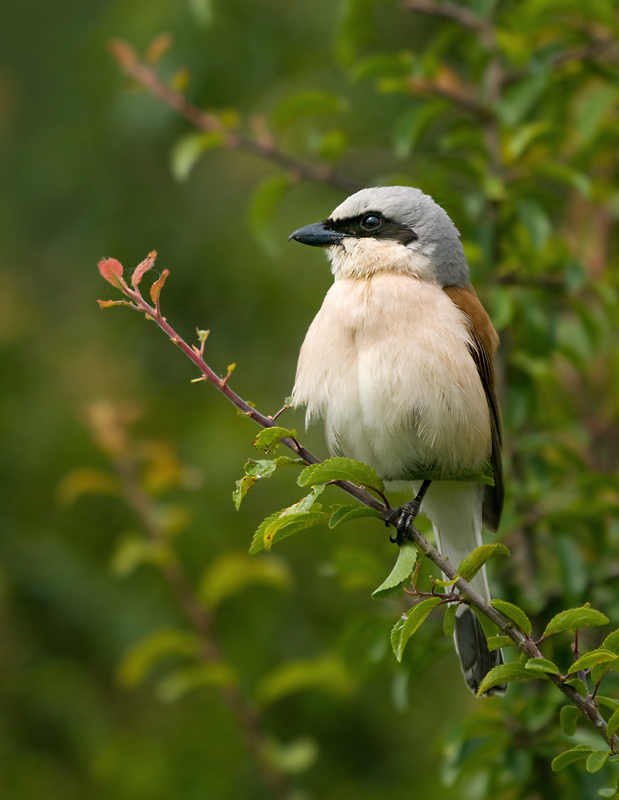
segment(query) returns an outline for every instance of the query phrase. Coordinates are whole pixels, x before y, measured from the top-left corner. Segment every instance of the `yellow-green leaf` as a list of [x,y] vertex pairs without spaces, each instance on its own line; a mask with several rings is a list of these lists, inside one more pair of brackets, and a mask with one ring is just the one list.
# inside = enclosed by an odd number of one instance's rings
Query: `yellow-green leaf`
[[319,688],[338,694],[348,694],[354,687],[354,682],[342,663],[337,659],[329,656],[317,659],[293,661],[281,665],[263,679],[257,690],[257,700],[263,706],[269,705],[286,696],[306,689]]
[[567,631],[573,634],[580,628],[596,626],[608,624],[609,620],[605,615],[594,609],[593,610],[588,603],[585,606],[564,611],[556,615],[548,624],[543,634],[544,637],[560,632]]
[[189,657],[194,658],[199,654],[200,646],[198,638],[193,634],[183,631],[171,629],[166,629],[147,636],[132,647],[122,660],[118,670],[118,678],[122,685],[130,687],[137,685],[148,675],[157,664],[170,657]]
[[578,659],[575,663],[571,665],[568,671],[568,674],[574,674],[582,670],[590,669],[593,665],[608,662],[613,662],[618,658],[615,652],[598,649],[585,654]]
[[499,543],[494,544],[488,544],[479,546],[464,559],[457,568],[457,571],[464,580],[468,582],[476,575],[491,555],[495,553],[499,553],[510,556],[510,552],[507,547]]
[[276,450],[283,438],[294,438],[297,434],[296,430],[290,430],[282,427],[275,426],[262,429],[252,444],[258,449],[263,450],[268,453]]
[[564,769],[571,764],[588,757],[593,752],[593,748],[588,745],[578,745],[556,757],[551,763],[551,767],[554,772],[558,772]]
[[335,508],[329,521],[329,528],[334,528],[339,525],[361,517],[371,517],[383,519],[381,512],[373,508],[359,504],[352,505],[343,505]]
[[218,687],[233,685],[237,680],[236,674],[231,666],[223,661],[205,664],[198,664],[182,669],[174,671],[159,682],[156,689],[157,695],[163,702],[174,702],[189,692],[199,688],[211,686]]
[[203,575],[199,589],[199,597],[204,604],[211,608],[215,608],[224,600],[243,591],[250,586],[259,585],[267,586],[282,590],[289,590],[293,583],[293,576],[286,562],[274,556],[266,556],[256,559],[245,553],[228,551],[210,563]]
[[502,600],[491,600],[491,605],[497,610],[517,625],[525,634],[529,635],[532,630],[532,624],[524,612],[519,608],[513,604]]
[[391,635],[391,642],[394,653],[398,661],[401,661],[404,649],[409,639],[420,627],[434,608],[442,602],[441,597],[432,597],[426,599],[412,607],[396,624],[392,630]]
[[372,468],[358,461],[341,457],[330,458],[319,464],[312,465],[303,470],[298,479],[298,486],[304,486],[322,484],[337,480],[346,480],[358,485],[362,485],[383,491],[385,487],[383,482]]
[[406,541],[399,549],[398,557],[391,573],[385,580],[372,594],[372,599],[383,599],[398,593],[402,590],[403,586],[409,582],[417,561],[417,547],[410,541]]
[[516,681],[539,679],[547,679],[546,672],[539,670],[531,669],[527,669],[524,664],[517,662],[510,662],[495,667],[487,674],[478,689],[477,695],[480,696],[493,687],[501,684]]

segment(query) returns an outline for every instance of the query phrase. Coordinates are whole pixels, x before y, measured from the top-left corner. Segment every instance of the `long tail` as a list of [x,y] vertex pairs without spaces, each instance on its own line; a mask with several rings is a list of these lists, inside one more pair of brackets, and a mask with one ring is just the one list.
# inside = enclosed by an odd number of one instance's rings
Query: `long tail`
[[[455,568],[471,552],[481,544],[483,486],[477,484],[462,482],[434,482],[430,487],[422,505],[422,511],[432,522],[439,551]],[[483,679],[492,668],[503,663],[501,650],[489,651],[487,641],[475,612],[466,605],[461,605],[456,614],[454,639],[465,682],[475,695]],[[486,599],[491,599],[484,566],[470,582],[473,589]],[[489,690],[486,695],[505,694],[507,685],[500,685]]]

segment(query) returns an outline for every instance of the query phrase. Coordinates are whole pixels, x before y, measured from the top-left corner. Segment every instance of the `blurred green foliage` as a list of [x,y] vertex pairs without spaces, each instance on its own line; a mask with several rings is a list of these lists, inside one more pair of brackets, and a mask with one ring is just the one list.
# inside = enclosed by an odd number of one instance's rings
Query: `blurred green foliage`
[[[475,285],[501,336],[500,364],[508,496],[500,537],[513,556],[491,561],[494,595],[524,608],[538,636],[556,613],[589,601],[617,626],[619,535],[619,348],[617,343],[619,19],[613,0],[474,0],[453,5],[471,12],[462,22],[388,0],[349,0],[295,4],[278,0],[130,0],[0,6],[0,346],[2,457],[0,557],[0,795],[8,800],[95,798],[270,798],[224,694],[236,685],[259,705],[267,741],[263,761],[290,776],[298,797],[368,800],[439,794],[445,798],[587,800],[616,782],[616,768],[591,752],[601,741],[581,722],[559,713],[564,697],[547,681],[513,684],[507,697],[477,701],[468,695],[436,611],[414,635],[398,664],[389,649],[389,630],[407,605],[404,598],[370,599],[397,555],[379,520],[359,520],[332,530],[323,525],[278,544],[277,554],[246,555],[259,520],[298,499],[297,470],[281,470],[252,490],[237,513],[230,497],[257,431],[207,386],[190,383],[196,372],[152,325],[122,309],[99,312],[95,299],[117,299],[93,268],[100,257],[113,255],[132,267],[154,248],[171,275],[163,295],[164,312],[186,338],[208,327],[207,357],[223,376],[234,361],[233,387],[265,413],[276,413],[291,390],[299,344],[331,280],[315,251],[286,244],[290,230],[326,216],[348,192],[252,154],[223,147],[217,135],[202,133],[120,74],[106,47],[112,37],[125,39],[150,58],[159,74],[219,120],[223,129],[307,163],[338,170],[360,185],[404,183],[420,187],[444,206],[461,230]],[[198,600],[188,611],[211,616],[224,659],[207,665],[173,582],[180,569]],[[543,653],[565,673],[573,660],[567,632],[547,641]],[[574,743],[588,759],[553,774],[550,761]],[[581,652],[601,646],[609,629],[582,631]],[[310,430],[302,442],[319,455],[327,455],[320,430]],[[281,424],[302,430],[302,415],[286,410]],[[619,695],[612,673],[603,680],[604,695]],[[128,485],[148,501],[141,516]],[[322,498],[345,503],[333,487]],[[614,701],[600,700],[608,718]]]

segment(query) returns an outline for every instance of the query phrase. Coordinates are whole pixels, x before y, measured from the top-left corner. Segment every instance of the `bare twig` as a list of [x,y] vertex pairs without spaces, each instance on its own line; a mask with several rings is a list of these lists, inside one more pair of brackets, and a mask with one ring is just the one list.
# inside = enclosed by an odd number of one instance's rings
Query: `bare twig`
[[134,49],[125,41],[115,40],[110,43],[110,51],[123,71],[131,78],[146,88],[156,97],[189,121],[198,129],[221,136],[221,143],[224,148],[243,151],[266,159],[296,176],[331,186],[348,194],[358,191],[363,185],[332,167],[311,164],[287,155],[278,150],[270,137],[262,136],[251,139],[228,129],[217,116],[207,113],[193,104],[182,94],[166,84],[152,68],[141,62]]

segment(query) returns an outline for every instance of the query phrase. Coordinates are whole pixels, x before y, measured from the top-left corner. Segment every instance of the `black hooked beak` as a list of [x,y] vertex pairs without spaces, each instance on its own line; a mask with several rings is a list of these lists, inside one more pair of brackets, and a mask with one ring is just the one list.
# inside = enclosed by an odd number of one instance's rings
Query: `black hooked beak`
[[301,243],[313,246],[325,246],[341,244],[343,239],[348,235],[346,234],[329,229],[324,222],[321,222],[300,228],[290,235],[289,240],[295,240]]

